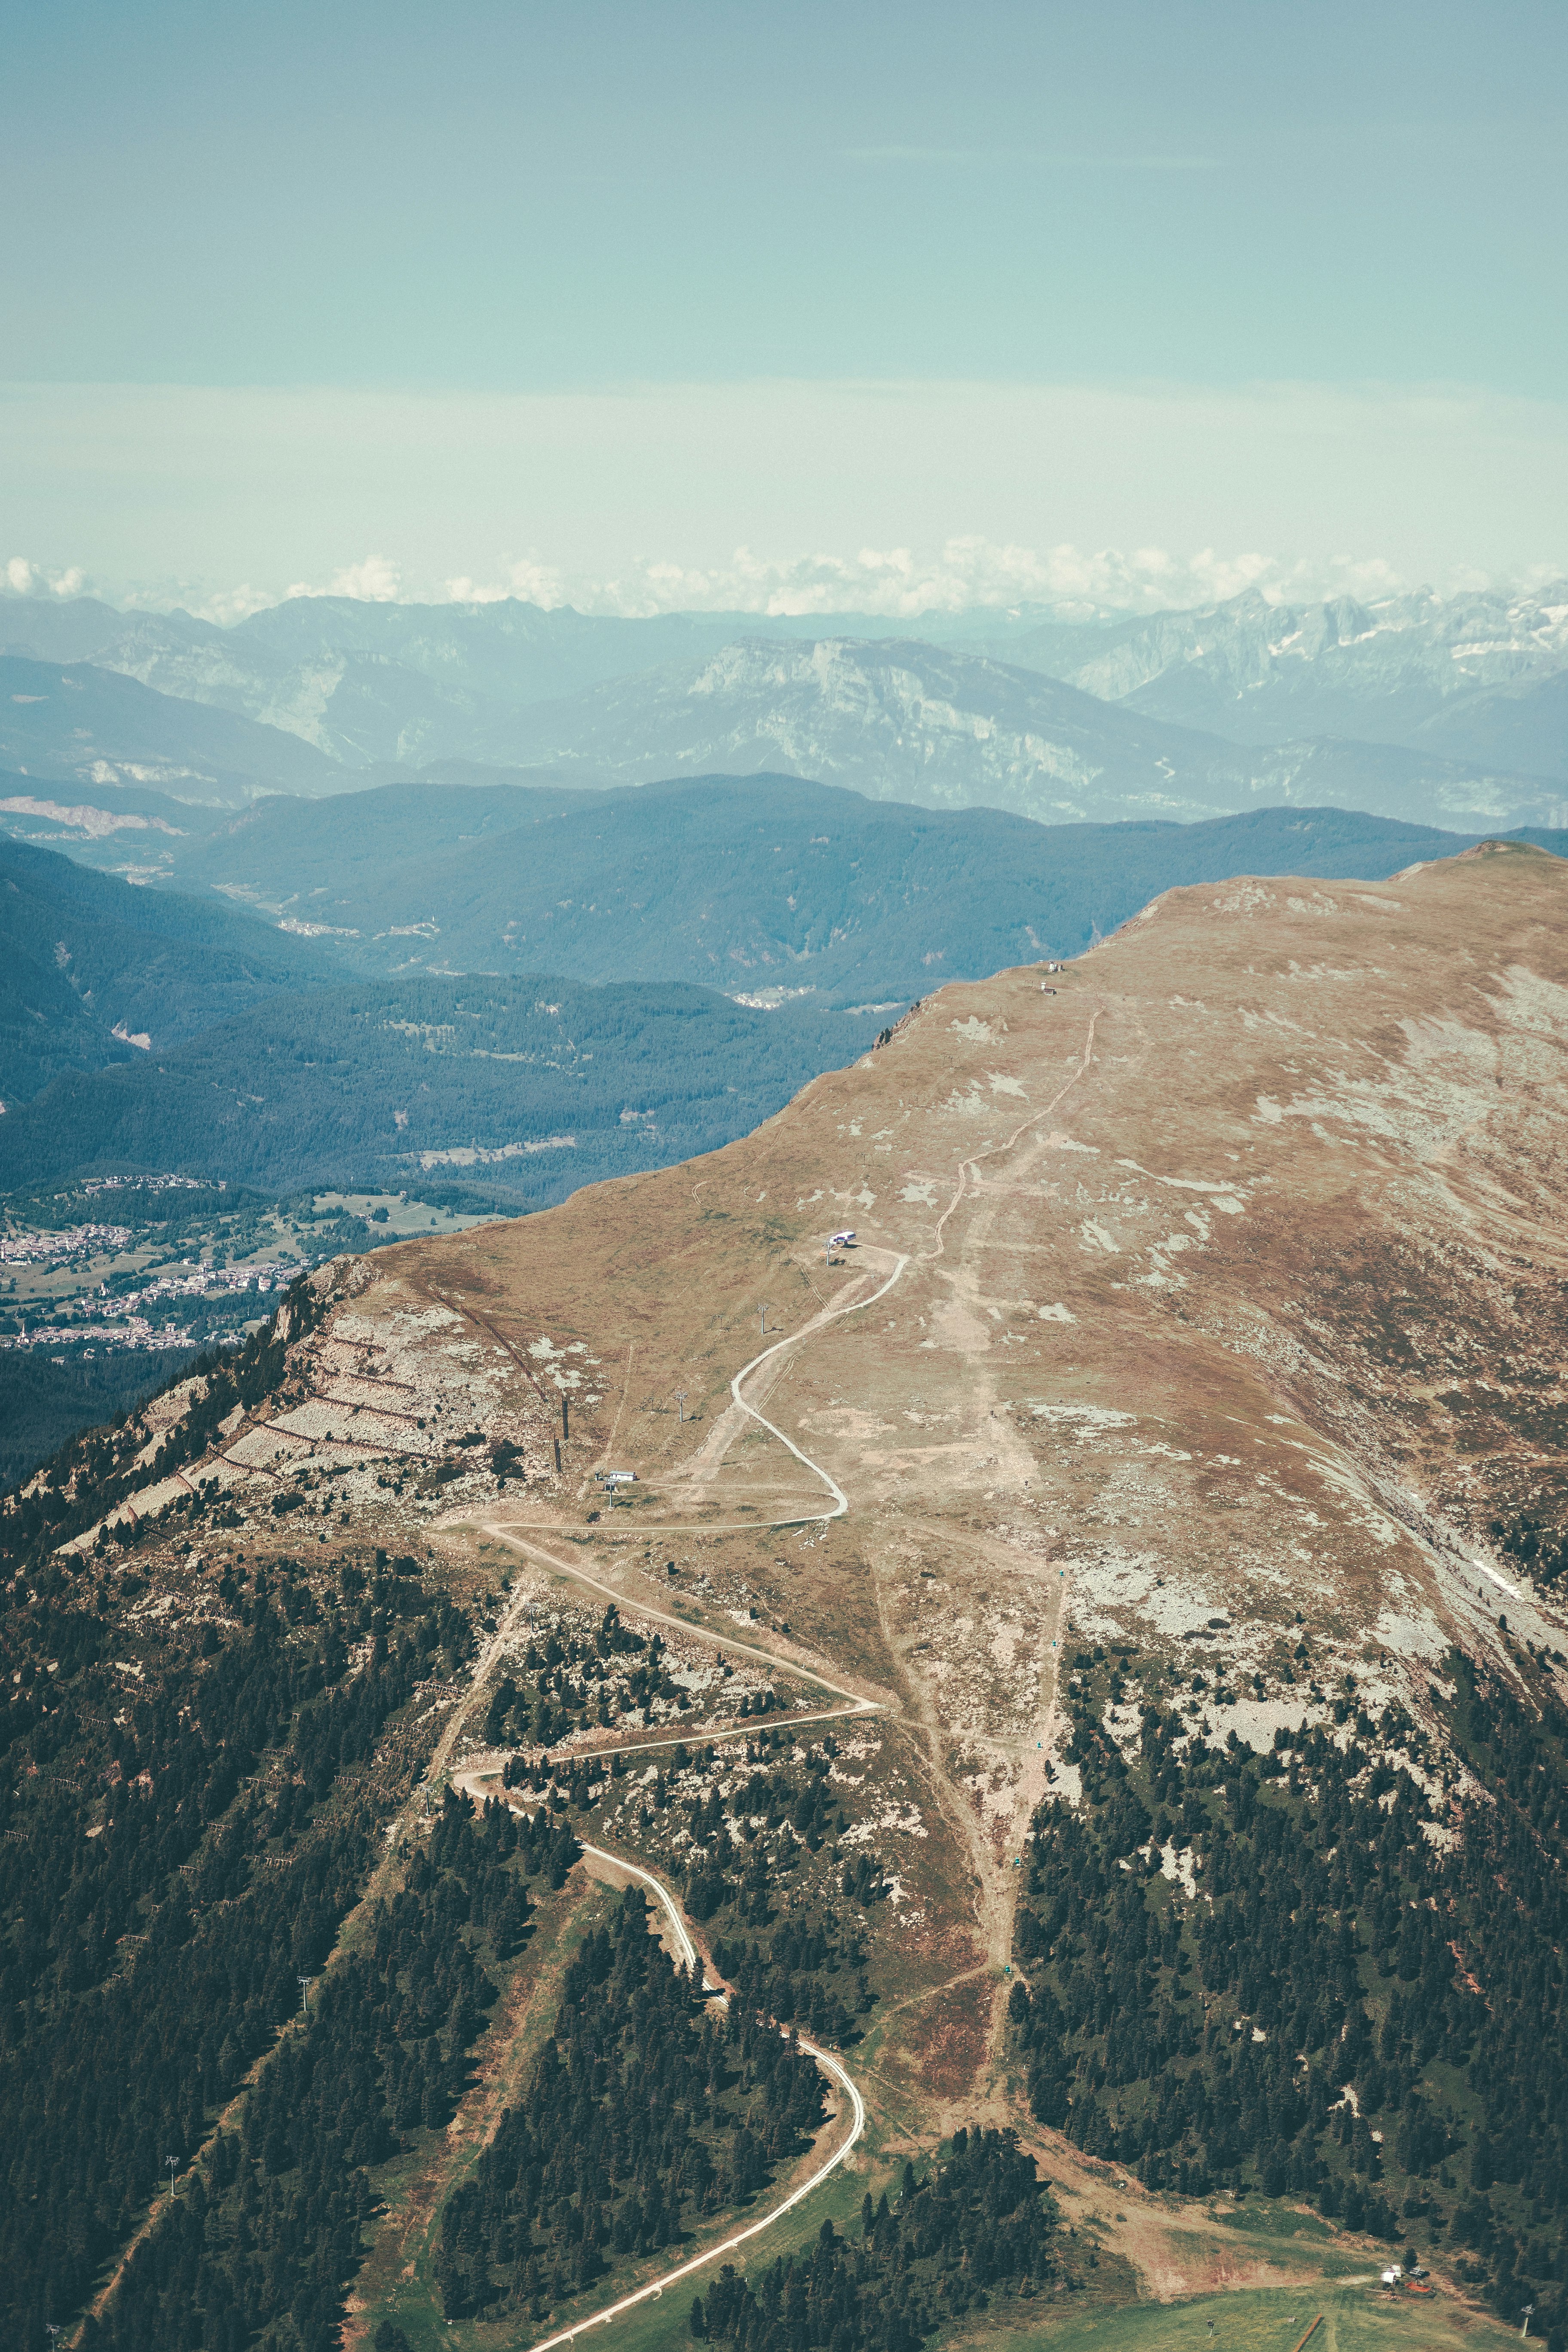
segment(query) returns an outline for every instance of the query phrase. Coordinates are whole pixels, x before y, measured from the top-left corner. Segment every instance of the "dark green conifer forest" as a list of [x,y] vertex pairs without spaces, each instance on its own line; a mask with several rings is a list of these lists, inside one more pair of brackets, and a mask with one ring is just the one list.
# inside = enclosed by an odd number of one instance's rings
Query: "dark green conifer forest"
[[1019,2149],[1012,2131],[959,2129],[945,2161],[931,2163],[922,2178],[907,2163],[897,2202],[864,2197],[858,2241],[842,2239],[826,2221],[812,2251],[775,2260],[753,2284],[725,2263],[707,2292],[693,2302],[689,2330],[694,2338],[735,2346],[739,2352],[802,2352],[819,2346],[828,2352],[909,2352],[944,2321],[986,2308],[998,2293],[1027,2301],[1064,2274],[1054,2209],[1037,2179],[1034,2159]]
[[238,2130],[224,2133],[198,2180],[138,2250],[94,2339],[112,2352],[236,2352],[256,2341],[270,2352],[322,2352],[338,2340],[345,2291],[363,2259],[363,2228],[378,2203],[368,2175],[415,2129],[444,2127],[468,2083],[468,2057],[496,1995],[484,1959],[510,1958],[529,1930],[529,1877],[562,1884],[579,1849],[569,1830],[542,1814],[524,1823],[496,1803],[476,1822],[471,1805],[448,1795],[426,1852],[416,1856],[397,1895],[373,1907],[363,1941],[331,1971],[300,2031],[284,2040],[247,2095]]
[[[1536,2332],[1562,2352],[1568,2313],[1568,2070],[1563,1991],[1568,1944],[1568,1721],[1538,1660],[1519,1648],[1520,1692],[1459,1653],[1448,1659],[1449,1693],[1433,1692],[1471,1782],[1397,1709],[1373,1719],[1349,1697],[1335,1706],[1343,1728],[1279,1736],[1273,1754],[1207,1747],[1167,1705],[1145,1699],[1136,1754],[1123,1755],[1100,1726],[1107,1688],[1121,1699],[1131,1661],[1081,1652],[1069,1692],[1082,1810],[1052,1797],[1037,1812],[1014,1945],[1019,1974],[1009,2009],[1034,2113],[1090,2154],[1135,2168],[1148,2185],[1201,2196],[1222,2185],[1310,2199],[1348,2229],[1448,2252],[1506,2322],[1534,2302]],[[1161,1869],[1162,1852],[1188,1866],[1190,1888]]]
[[647,1899],[634,1886],[622,1896],[611,1926],[590,1934],[566,1972],[559,2014],[521,2103],[506,2112],[495,2140],[446,2208],[438,2268],[448,2318],[503,2303],[537,2319],[590,2286],[621,2256],[645,2254],[677,2242],[693,2223],[742,2206],[769,2183],[776,2166],[806,2146],[823,2116],[823,2076],[768,2018],[737,2000],[721,2006],[704,2001],[702,1985],[672,1965],[648,1934]]
[[[253,1578],[237,1641],[165,1644],[130,1708],[117,1707],[106,1627],[68,1589],[7,1611],[5,1629],[20,1678],[5,1717],[7,1776],[0,1789],[0,2105],[10,2189],[0,2221],[0,2327],[8,2342],[30,2344],[81,2309],[106,2260],[139,2224],[172,2155],[182,2175],[254,2065],[301,2007],[300,1977],[319,1974],[374,1858],[377,1826],[406,1787],[413,1751],[372,1759],[437,1654],[442,1622],[419,1592],[365,1591],[360,1605],[290,1633],[283,1563]],[[109,2317],[112,2340],[156,2342],[163,2268],[222,2188],[223,2140],[207,2186],[149,2236]],[[211,2266],[213,2299],[198,2322],[194,2343],[241,2342],[269,2315],[286,2284],[278,2263]],[[337,1976],[299,2038],[340,2034],[347,1993]],[[345,1641],[363,1622],[369,1653],[351,1672]],[[368,2152],[342,2147],[336,2195]],[[334,2245],[347,2225],[347,2208],[333,2212]],[[259,2113],[271,2095],[262,2086],[248,2104]]]

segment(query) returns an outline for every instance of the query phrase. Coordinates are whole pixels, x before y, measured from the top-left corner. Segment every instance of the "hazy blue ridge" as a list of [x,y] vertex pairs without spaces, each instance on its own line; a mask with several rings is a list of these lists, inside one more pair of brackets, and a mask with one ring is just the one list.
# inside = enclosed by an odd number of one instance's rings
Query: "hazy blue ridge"
[[1422,733],[1447,758],[1474,761],[1483,751],[1520,772],[1548,777],[1568,785],[1568,674],[1559,674],[1542,682],[1478,693],[1450,703],[1425,723]]
[[234,817],[236,808],[219,802],[192,802],[151,786],[121,780],[52,778],[0,768],[0,834],[43,847],[63,849],[81,862],[129,874],[156,864],[165,845],[195,840]]
[[298,735],[220,709],[157,691],[134,679],[89,663],[56,664],[0,656],[0,764],[33,778],[104,786],[121,781],[161,787],[178,799],[241,801],[260,791],[341,791],[343,780],[334,762]]
[[[1384,875],[1419,858],[1452,854],[1463,838],[1332,810],[1261,812],[1207,824],[1044,827],[996,812],[925,813],[788,779],[766,779],[766,789],[721,779],[624,793],[389,871],[377,888],[335,910],[361,937],[339,942],[346,954],[405,968],[415,956],[434,966],[500,971],[522,961],[582,978],[695,979],[745,995],[809,990],[826,1002],[858,1003],[922,994],[945,979],[978,977],[1006,965],[1079,952],[1166,887],[1248,872]],[[419,921],[431,927],[426,939],[407,936]]]
[[[358,772],[335,771],[335,791],[321,796],[271,793],[234,804],[193,803],[145,785],[45,779],[0,770],[0,836],[68,855],[74,861],[132,879],[222,888],[226,872],[265,874],[272,900],[295,891],[302,872],[289,861],[303,856],[317,887],[318,867],[337,877],[453,845],[509,822],[584,803],[591,795],[580,780],[557,785],[546,771],[514,772],[452,760],[410,773],[387,763]],[[238,858],[224,847],[230,840],[245,845]],[[238,884],[237,904],[243,905],[249,884]],[[215,854],[205,858],[200,845],[211,842]]]
[[343,906],[374,891],[386,873],[449,852],[487,843],[497,834],[582,809],[588,796],[574,787],[499,782],[493,771],[485,771],[482,783],[403,779],[317,800],[276,796],[257,802],[201,833],[158,842],[154,853],[179,888],[233,888],[276,914],[286,908],[298,919],[340,923]]
[[928,808],[995,807],[1052,824],[1166,817],[1194,821],[1281,801],[1358,807],[1375,814],[1468,828],[1554,821],[1563,795],[1539,780],[1446,760],[1433,750],[1315,738],[1250,748],[1020,667],[907,640],[832,640],[788,645],[750,638],[697,664],[677,664],[515,714],[504,731],[505,757],[613,782],[637,783],[706,773],[792,773]]
[[[1550,684],[1568,668],[1567,590],[1510,600],[1494,593],[1281,606],[1255,591],[1204,610],[1072,622],[1050,614],[973,612],[893,622],[858,614],[800,617],[688,614],[634,619],[505,603],[437,607],[298,597],[225,630],[182,614],[115,615],[98,604],[0,599],[0,642],[47,661],[83,658],[186,709],[165,726],[149,703],[98,709],[85,745],[45,703],[13,706],[0,760],[81,780],[132,772],[181,795],[247,797],[258,779],[292,791],[345,790],[350,776],[464,761],[510,770],[549,766],[585,786],[701,772],[792,772],[930,806],[996,805],[1054,823],[1168,814],[1191,820],[1287,797],[1358,806],[1408,820],[1465,825],[1558,821],[1568,752]],[[193,708],[262,732],[220,740],[189,719]],[[1289,781],[1305,761],[1313,768],[1310,793]]]
[[1079,952],[1168,887],[1250,873],[1380,877],[1418,859],[1450,855],[1476,838],[1331,808],[1270,808],[1207,822],[1044,826],[997,811],[927,812],[791,777],[695,780],[592,795],[510,786],[437,789],[400,783],[328,802],[268,801],[204,837],[163,845],[178,887],[243,891],[258,910],[331,927],[334,952],[364,970],[555,971],[576,980],[682,980],[764,997],[807,992],[815,1002],[849,1004],[911,998],[946,979],[980,976],[1011,963]]
[[328,950],[233,909],[220,899],[137,888],[51,851],[0,839],[0,1097],[12,1111],[58,1073],[135,1059],[136,1047],[113,1036],[116,1027],[167,1045],[282,990],[320,984],[337,970]]

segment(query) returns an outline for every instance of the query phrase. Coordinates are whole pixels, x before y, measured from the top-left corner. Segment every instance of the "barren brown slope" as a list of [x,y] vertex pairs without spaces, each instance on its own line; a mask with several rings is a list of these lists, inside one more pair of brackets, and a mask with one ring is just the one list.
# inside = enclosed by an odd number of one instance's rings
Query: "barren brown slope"
[[[1492,1549],[1491,1519],[1563,1488],[1568,868],[1540,852],[1486,849],[1374,886],[1237,882],[1173,893],[1064,974],[1021,969],[931,997],[867,1064],[821,1078],[758,1133],[699,1163],[590,1191],[548,1214],[391,1252],[358,1272],[321,1360],[342,1367],[368,1341],[434,1412],[521,1440],[529,1485],[472,1481],[460,1515],[553,1547],[601,1501],[588,1472],[607,1463],[637,1470],[645,1500],[563,1556],[630,1591],[674,1559],[694,1614],[742,1595],[847,1682],[893,1691],[931,1770],[930,1936],[954,1966],[1006,1953],[1011,1858],[1051,1765],[1054,1643],[1074,1633],[1219,1660],[1212,1731],[1267,1744],[1277,1724],[1325,1713],[1347,1668],[1368,1703],[1395,1690],[1416,1713],[1450,1639],[1485,1644],[1501,1610],[1519,1632],[1562,1645],[1561,1619]],[[839,1483],[851,1507],[826,1535],[766,1527],[826,1507],[821,1483],[728,1404],[730,1379],[756,1351],[760,1302],[773,1333],[801,1328],[853,1285],[867,1294],[909,1259],[878,1306],[822,1325],[757,1373],[745,1393]],[[973,2004],[929,2028],[959,2072],[982,2065],[988,2036]],[[853,1223],[859,1250],[826,1266],[824,1235]],[[566,1472],[554,1475],[560,1395],[574,1399]]]

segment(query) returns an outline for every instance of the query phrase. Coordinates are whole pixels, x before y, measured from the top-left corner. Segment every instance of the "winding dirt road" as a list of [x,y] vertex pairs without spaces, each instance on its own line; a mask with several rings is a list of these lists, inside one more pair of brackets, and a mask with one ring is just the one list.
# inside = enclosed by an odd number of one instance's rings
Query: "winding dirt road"
[[[787,2195],[754,2221],[663,2275],[529,2347],[529,2352],[551,2352],[587,2329],[605,2326],[644,2303],[661,2297],[666,2290],[705,2271],[769,2229],[807,2198],[842,2164],[864,2133],[867,2119],[864,2100],[852,2076],[837,2057],[805,2038],[797,2037],[799,2050],[813,2059],[849,2102],[850,2129],[829,2156]],[[583,1841],[582,1854],[613,1867],[649,1889],[664,1913],[681,1959],[689,1969],[696,1970],[700,1959],[680,1909],[667,1886],[645,1866]],[[459,1786],[479,1776],[458,1776]]]
[[[866,2130],[866,2107],[858,2085],[839,2058],[806,2039],[797,2037],[799,2049],[813,2059],[848,2100],[851,2127],[828,2158],[764,2215],[675,2269],[531,2347],[530,2352],[552,2352],[586,2328],[601,2326],[705,2270],[758,2237],[805,2200],[842,2164]],[[488,1519],[479,1523],[489,1536],[638,1614],[816,1684],[848,1704],[794,1721],[820,1721],[879,1710],[886,1702],[868,1697],[759,1645],[738,1642],[626,1596],[518,1530],[518,1522]],[[735,1406],[773,1435],[825,1486],[833,1498],[833,1509],[809,1517],[834,1519],[850,1507],[838,1482],[745,1399],[742,1385],[763,1364],[816,1334],[829,1322],[873,1305],[896,1284],[910,1261],[900,1255],[885,1281],[868,1297],[831,1308],[761,1351],[733,1376],[730,1391]],[[676,1899],[657,1875],[639,1864],[584,1842],[583,1853],[630,1876],[651,1891],[668,1920],[676,1947],[687,1967],[696,1969],[700,1958]],[[679,1735],[641,1746],[672,1746],[697,1739],[742,1736],[755,1727],[739,1724],[727,1733],[686,1727]],[[451,1774],[454,1784],[480,1801],[493,1775],[471,1769]],[[459,1724],[453,1720],[429,1776],[432,1781],[445,1766]],[[500,1650],[517,1607],[515,1602],[486,1653],[486,1666]],[[639,1752],[622,1744],[609,1743],[576,1755]],[[797,1517],[771,1523],[782,1527],[799,1523]],[[448,1526],[476,1524],[468,1517]]]
[[[565,1534],[565,1528],[495,1516],[478,1517],[468,1512],[441,1523],[446,1532],[475,1528],[495,1540],[643,1617],[717,1647],[765,1663],[782,1672],[816,1685],[849,1703],[847,1707],[795,1721],[832,1719],[835,1715],[877,1711],[890,1703],[839,1685],[819,1671],[759,1645],[714,1633],[701,1624],[635,1598],[536,1540],[541,1533]],[[833,1498],[833,1508],[767,1522],[755,1521],[740,1532],[755,1533],[762,1527],[784,1528],[842,1517],[849,1507],[847,1497],[833,1476],[744,1398],[743,1383],[767,1361],[816,1336],[829,1322],[874,1306],[897,1283],[910,1260],[900,1254],[886,1279],[868,1296],[826,1309],[758,1353],[734,1375],[730,1384],[733,1405],[773,1436],[826,1487]],[[486,1649],[483,1665],[475,1677],[476,1689],[504,1644],[522,1601],[520,1594],[510,1606],[501,1626]],[[695,1737],[741,1736],[750,1727],[739,1726],[728,1735],[683,1731],[668,1741],[646,1745],[679,1744]],[[638,1522],[637,1534],[666,1531]],[[467,1315],[468,1311],[455,1297],[446,1302]],[[705,1534],[722,1531],[705,1527],[697,1531]],[[601,1752],[618,1752],[612,1743]],[[432,1765],[431,1780],[441,1767]]]

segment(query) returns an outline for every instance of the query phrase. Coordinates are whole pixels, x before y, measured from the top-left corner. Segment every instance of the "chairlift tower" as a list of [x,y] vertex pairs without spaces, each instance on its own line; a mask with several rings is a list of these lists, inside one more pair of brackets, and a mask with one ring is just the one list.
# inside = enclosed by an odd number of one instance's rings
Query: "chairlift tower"
[[304,2014],[308,2010],[308,1993],[310,1986],[313,1979],[309,1975],[300,1974],[298,1980],[301,1988],[301,2013]]
[[172,2201],[174,2192],[174,2186],[179,2160],[175,2156],[170,2155],[165,2158],[164,2162],[170,2175],[170,2185],[169,2193]]
[[680,1425],[684,1424],[684,1404],[687,1400],[688,1393],[684,1389],[674,1392],[675,1397],[678,1403],[678,1411]]

